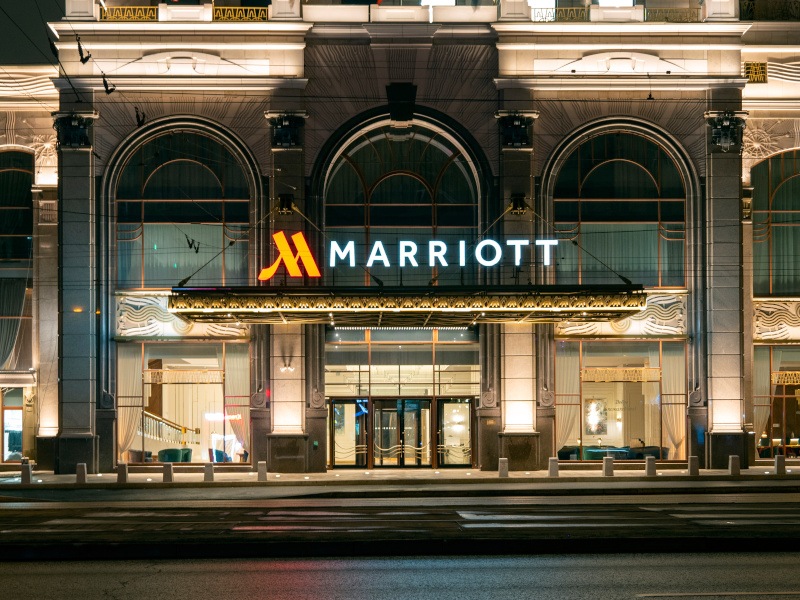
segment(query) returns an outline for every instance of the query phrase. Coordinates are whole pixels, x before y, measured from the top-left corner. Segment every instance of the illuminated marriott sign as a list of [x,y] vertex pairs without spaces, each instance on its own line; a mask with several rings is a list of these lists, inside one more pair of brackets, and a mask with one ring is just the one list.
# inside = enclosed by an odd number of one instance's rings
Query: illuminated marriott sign
[[[460,240],[452,247],[442,240],[431,240],[424,244],[411,241],[397,241],[397,248],[390,253],[382,241],[375,241],[372,245],[364,268],[371,268],[377,265],[386,267],[415,268],[422,265],[429,267],[457,265],[464,268],[473,258],[482,267],[491,267],[500,263],[506,251],[513,253],[514,266],[521,266],[525,249],[531,247],[531,239],[509,239],[502,243],[489,239],[477,243],[472,249],[465,240]],[[301,263],[308,277],[320,277],[321,273],[304,236],[299,232],[290,236],[297,251],[293,251],[283,231],[272,234],[279,256],[270,267],[263,269],[257,278],[262,281],[271,279],[282,263],[285,267],[290,277],[302,277]],[[347,266],[356,267],[356,254],[355,241],[329,241],[327,267]],[[551,248],[557,246],[558,240],[538,239],[533,241],[533,246],[541,248],[543,265],[551,265]],[[423,250],[427,250],[427,261],[422,258]]]

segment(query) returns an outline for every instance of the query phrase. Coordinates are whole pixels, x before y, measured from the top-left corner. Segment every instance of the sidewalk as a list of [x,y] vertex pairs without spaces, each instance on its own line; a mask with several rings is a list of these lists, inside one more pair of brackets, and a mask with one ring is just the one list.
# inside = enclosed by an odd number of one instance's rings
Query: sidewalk
[[34,471],[31,484],[21,485],[19,472],[0,473],[0,496],[14,490],[60,490],[67,493],[71,490],[152,490],[157,497],[158,491],[167,488],[193,489],[192,496],[202,499],[203,489],[262,488],[265,496],[334,494],[357,495],[361,493],[395,495],[399,493],[463,495],[486,494],[500,495],[520,493],[545,494],[628,493],[651,493],[688,492],[731,493],[800,492],[800,465],[788,465],[784,475],[776,475],[774,465],[753,467],[741,470],[741,475],[733,476],[726,470],[701,469],[698,476],[690,476],[687,470],[663,465],[654,477],[646,477],[644,469],[616,468],[612,476],[604,476],[600,469],[561,468],[557,477],[548,477],[548,471],[510,472],[508,477],[500,477],[497,471],[485,471],[466,469],[387,469],[369,470],[339,469],[322,473],[292,474],[267,473],[266,481],[260,481],[257,472],[214,472],[214,481],[206,482],[201,468],[198,472],[174,472],[173,482],[165,482],[162,470],[129,473],[127,483],[119,483],[114,473],[88,475],[85,483],[77,484],[75,475],[58,475],[45,471]]

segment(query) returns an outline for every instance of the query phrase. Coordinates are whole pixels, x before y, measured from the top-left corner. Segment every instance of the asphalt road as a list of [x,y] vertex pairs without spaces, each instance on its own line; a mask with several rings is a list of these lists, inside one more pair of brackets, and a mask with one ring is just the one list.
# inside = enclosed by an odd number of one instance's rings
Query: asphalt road
[[800,600],[800,579],[797,575],[797,555],[762,553],[722,554],[646,554],[631,552],[617,555],[587,554],[528,556],[463,557],[437,556],[349,559],[286,559],[152,560],[109,562],[0,563],[0,589],[2,597],[17,600],[70,599],[141,600],[236,600],[240,599],[313,600],[517,600],[531,598],[538,600],[632,600],[651,599],[674,600]]
[[590,548],[597,552],[699,550],[796,550],[800,532],[798,494],[776,494],[625,496],[458,498],[299,498],[231,500],[175,500],[72,502],[0,502],[0,557],[25,560],[49,558],[223,557],[356,556],[438,554],[489,554],[573,552]]

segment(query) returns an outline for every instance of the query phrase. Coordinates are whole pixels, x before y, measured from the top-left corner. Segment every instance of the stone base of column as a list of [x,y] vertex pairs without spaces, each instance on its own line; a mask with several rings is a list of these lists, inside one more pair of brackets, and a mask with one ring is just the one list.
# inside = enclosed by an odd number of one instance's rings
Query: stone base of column
[[252,429],[250,445],[250,460],[254,468],[254,470],[259,461],[268,461],[267,442],[267,437],[271,430],[269,410],[261,408],[251,408],[250,414]]
[[690,407],[688,410],[689,423],[688,442],[688,451],[687,456],[697,456],[700,462],[700,467],[705,468],[707,438],[708,424],[708,412],[707,407]]
[[501,458],[508,458],[508,471],[531,471],[540,469],[540,436],[539,432],[503,432],[498,434],[499,446],[499,454]]
[[745,469],[749,467],[747,444],[749,437],[744,430],[740,432],[721,432],[717,433],[713,432],[709,433],[710,455],[710,468],[715,469],[727,469],[729,464],[729,456],[734,455],[740,457],[740,468]]
[[308,453],[309,437],[307,433],[300,433],[296,434],[270,434],[266,435],[267,447],[267,468],[269,472],[284,473],[301,473],[308,472]]
[[477,443],[478,453],[476,466],[483,471],[496,471],[498,467],[498,435],[501,425],[501,413],[499,408],[484,408],[476,410],[478,428],[477,429]]
[[79,463],[85,463],[87,467],[87,472],[91,474],[97,473],[99,450],[98,452],[99,440],[97,436],[74,437],[60,436],[56,439],[56,449],[54,470],[55,474],[75,474]]
[[539,434],[539,470],[548,468],[549,457],[557,456],[553,448],[554,444],[554,423],[555,411],[554,407],[538,407],[537,412],[536,428]]
[[113,472],[116,462],[117,449],[116,438],[116,410],[98,409],[96,412],[96,430],[99,440],[98,470],[102,473],[109,473]]
[[309,439],[308,446],[308,472],[325,472],[327,467],[327,409],[312,409],[310,408],[306,410],[306,427]]
[[56,437],[48,437],[36,436],[35,441],[35,451],[31,457],[36,463],[37,469],[46,470],[55,470]]

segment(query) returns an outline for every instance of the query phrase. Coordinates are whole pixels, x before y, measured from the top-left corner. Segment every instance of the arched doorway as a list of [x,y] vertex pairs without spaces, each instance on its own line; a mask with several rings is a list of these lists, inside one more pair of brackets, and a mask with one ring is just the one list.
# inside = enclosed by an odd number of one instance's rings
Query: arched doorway
[[[460,240],[477,240],[491,210],[487,190],[485,165],[465,137],[440,121],[420,117],[402,127],[381,114],[344,130],[316,165],[314,182],[325,241],[355,241],[356,264],[369,266],[328,272],[325,285],[341,287],[469,285],[481,282],[478,269],[448,268],[428,255],[431,240],[456,248]],[[328,408],[329,466],[371,468],[472,466],[475,461],[474,410],[481,387],[477,327],[438,328],[416,327],[342,328],[328,325],[325,338],[325,394]],[[391,247],[407,244],[417,250],[414,269],[405,269],[402,260],[372,260],[376,241]]]

